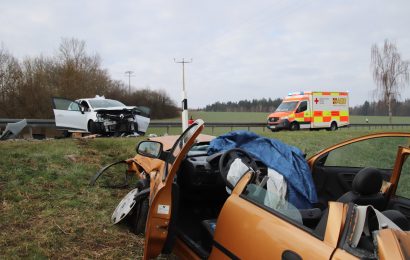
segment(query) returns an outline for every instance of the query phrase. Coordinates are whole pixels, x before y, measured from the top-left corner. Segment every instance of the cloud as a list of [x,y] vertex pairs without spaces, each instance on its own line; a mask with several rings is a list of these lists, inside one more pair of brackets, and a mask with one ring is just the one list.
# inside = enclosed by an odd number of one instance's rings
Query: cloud
[[[160,1],[156,0],[124,1],[27,1],[23,3],[12,1],[0,3],[0,39],[11,52],[18,57],[54,54],[62,37],[74,37],[86,41],[89,53],[99,53],[104,64],[114,79],[128,81],[124,71],[131,70],[135,72],[131,80],[133,87],[148,87],[166,90],[176,102],[180,103],[181,91],[181,65],[174,63],[173,58],[193,58],[193,63],[186,66],[186,82],[191,107],[201,107],[217,101],[237,101],[241,99],[281,97],[292,91],[305,90],[350,90],[352,104],[358,104],[373,97],[369,95],[374,87],[370,69],[370,46],[375,43],[381,44],[386,37],[395,40],[403,57],[410,60],[410,38],[408,31],[410,2],[404,0],[398,1],[328,1],[322,0],[260,1],[253,3],[246,1]],[[404,97],[410,96],[406,90]]]

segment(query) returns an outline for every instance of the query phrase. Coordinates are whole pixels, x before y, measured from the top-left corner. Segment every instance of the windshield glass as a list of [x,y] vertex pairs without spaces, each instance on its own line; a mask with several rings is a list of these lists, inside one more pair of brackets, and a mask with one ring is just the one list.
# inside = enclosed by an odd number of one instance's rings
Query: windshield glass
[[176,158],[179,154],[184,146],[191,138],[198,128],[199,126],[200,125],[196,124],[186,130],[178,139],[174,145],[171,149],[171,154]]
[[118,107],[124,107],[126,106],[122,103],[118,101],[109,99],[91,99],[93,100],[88,100],[90,104],[93,108],[101,108]]
[[[165,172],[163,176],[163,181],[165,181],[165,179],[168,174],[169,169],[172,168],[174,161],[180,156],[185,156],[185,154],[181,155],[181,153],[183,149],[188,143],[192,139],[197,137],[201,131],[203,126],[203,121],[199,119],[199,120],[196,121],[186,129],[184,133],[179,137],[170,150],[170,155],[172,158],[172,160],[166,160],[166,163]],[[192,146],[193,142],[191,142]]]
[[296,107],[298,103],[298,101],[292,101],[290,102],[282,102],[276,110],[275,112],[282,112],[293,111]]

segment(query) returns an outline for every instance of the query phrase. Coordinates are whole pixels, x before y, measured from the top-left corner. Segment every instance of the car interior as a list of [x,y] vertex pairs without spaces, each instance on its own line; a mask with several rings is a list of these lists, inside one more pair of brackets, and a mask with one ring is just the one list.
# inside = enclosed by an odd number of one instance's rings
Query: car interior
[[[226,182],[220,172],[220,165],[221,153],[208,156],[207,151],[209,143],[197,143],[190,150],[182,162],[173,184],[173,206],[177,215],[173,215],[171,220],[175,225],[170,226],[169,232],[183,241],[202,258],[208,257],[211,251],[214,232],[217,218],[226,200],[229,196]],[[343,183],[347,182],[338,180],[337,174],[327,176],[322,163],[327,158],[320,158],[312,170],[314,182],[316,186],[319,202],[311,209],[299,210],[301,220],[300,227],[308,231],[313,235],[323,240],[328,216],[327,204],[330,200],[361,205],[370,205],[379,210],[404,230],[409,230],[409,220],[398,210],[387,210],[388,200],[379,192],[386,177],[386,173],[376,168],[364,167],[355,170],[355,174],[349,176],[349,186],[344,188]],[[266,191],[266,183],[262,181],[267,174],[267,167],[261,162],[256,160],[258,174],[244,192],[252,193],[253,187],[260,187]],[[358,246],[373,252],[373,241],[371,237],[363,236]],[[170,243],[166,243],[164,252],[173,247]],[[292,221],[292,216],[288,216],[282,212],[284,219]],[[258,203],[258,198],[249,197]],[[333,192],[327,191],[330,186]],[[233,158],[226,163],[232,163]]]

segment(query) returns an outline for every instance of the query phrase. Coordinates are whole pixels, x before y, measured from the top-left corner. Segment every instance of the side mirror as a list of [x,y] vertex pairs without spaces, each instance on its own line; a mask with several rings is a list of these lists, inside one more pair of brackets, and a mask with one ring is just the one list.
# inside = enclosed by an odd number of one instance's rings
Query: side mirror
[[84,114],[85,108],[83,106],[79,105],[80,109],[80,111],[83,115]]
[[163,147],[162,143],[154,141],[142,141],[137,145],[136,152],[139,154],[146,157],[153,158],[160,158],[161,155],[163,151]]

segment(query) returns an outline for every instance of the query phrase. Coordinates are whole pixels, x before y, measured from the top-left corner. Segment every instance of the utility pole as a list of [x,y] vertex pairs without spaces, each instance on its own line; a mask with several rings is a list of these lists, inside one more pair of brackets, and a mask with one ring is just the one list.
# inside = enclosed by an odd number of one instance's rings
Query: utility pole
[[192,58],[188,61],[186,61],[183,57],[181,61],[177,61],[174,57],[174,62],[182,64],[182,131],[184,131],[187,129],[188,125],[188,106],[186,90],[185,85],[185,71],[184,73],[186,63],[190,63],[192,62]]
[[128,81],[129,85],[128,83],[129,90],[129,94],[131,94],[131,86],[130,82],[131,74],[135,73],[132,71],[126,71],[125,74],[128,74]]

